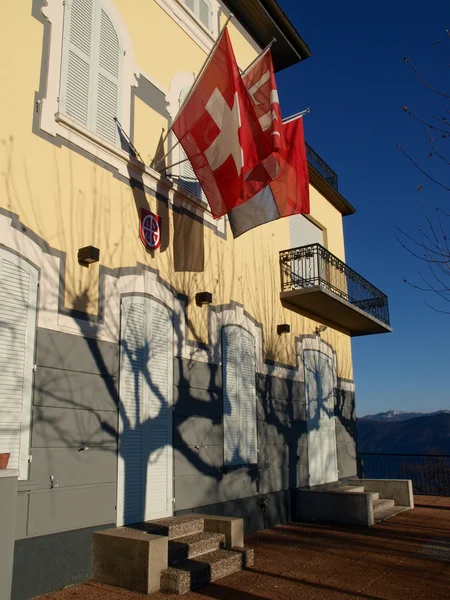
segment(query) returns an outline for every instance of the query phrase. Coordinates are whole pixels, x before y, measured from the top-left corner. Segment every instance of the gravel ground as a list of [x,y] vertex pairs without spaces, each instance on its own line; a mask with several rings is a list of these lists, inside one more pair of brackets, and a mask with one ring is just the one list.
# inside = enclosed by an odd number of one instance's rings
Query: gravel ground
[[[205,600],[209,598],[221,600],[311,600],[363,599],[368,600],[450,600],[450,498],[425,496],[415,496],[416,509],[371,528],[312,525],[292,523],[246,537],[246,545],[255,549],[255,565],[247,570],[233,574],[197,591],[185,594],[182,600]],[[159,593],[148,596],[92,582],[88,582],[42,596],[37,600],[163,600],[173,600],[176,596]]]

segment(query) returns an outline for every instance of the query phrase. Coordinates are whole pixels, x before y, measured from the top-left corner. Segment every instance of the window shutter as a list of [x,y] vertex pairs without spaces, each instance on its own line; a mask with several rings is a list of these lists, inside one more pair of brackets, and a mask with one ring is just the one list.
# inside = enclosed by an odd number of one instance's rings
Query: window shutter
[[19,258],[0,249],[0,452],[7,452],[11,454],[8,467],[19,469],[19,479],[26,479],[28,475],[28,462],[31,414],[32,382],[32,372],[36,321],[37,271]]
[[[180,183],[181,187],[198,198],[203,197],[203,192],[191,164],[189,160],[181,163],[180,168]],[[191,88],[189,86],[182,89],[179,101],[181,107]],[[187,156],[180,144],[180,160],[186,160]]]
[[244,463],[257,463],[256,400],[255,377],[255,350],[253,337],[248,332],[241,330],[240,353],[240,358],[239,362],[240,370],[240,424],[241,428],[240,433],[240,454],[241,458]]
[[195,0],[184,0],[185,5],[194,13],[195,13]]
[[201,23],[210,31],[211,29],[211,3],[206,0],[198,0],[198,7],[199,5],[198,13],[198,17]]
[[114,118],[118,116],[119,84],[120,51],[119,40],[113,24],[104,10],[98,4],[99,16],[97,20],[99,23],[99,35],[95,35],[98,40],[98,66],[96,96],[95,127],[95,132],[114,144],[117,140],[117,126]]
[[255,369],[255,351],[253,337],[247,332],[236,326],[228,326],[222,330],[224,397],[224,463],[230,465],[255,463],[257,459],[256,404]]
[[119,459],[123,467],[125,484],[122,490],[122,496],[119,500],[124,524],[139,522],[143,517],[142,456],[143,387],[143,380],[145,349],[144,331],[145,315],[144,298],[124,298],[122,305],[122,326],[121,349],[120,378],[120,414]]
[[93,50],[92,45],[93,17],[93,0],[73,0],[70,4],[65,4],[65,22],[64,45],[60,103],[61,111],[84,126],[89,127],[90,103],[90,92],[92,81]]
[[148,413],[146,416],[148,425],[146,433],[147,481],[152,490],[150,506],[150,514],[145,515],[149,518],[155,518],[171,510],[172,498],[172,480],[170,464],[172,457],[171,451],[172,441],[172,400],[173,336],[171,316],[167,310],[157,302],[150,300],[150,318],[148,323],[149,357],[146,375],[149,385],[145,387],[148,395],[146,404]]
[[222,351],[223,373],[224,409],[224,463],[227,465],[239,464],[239,439],[240,435],[239,418],[238,359],[238,349],[240,341],[240,328],[233,326],[229,326],[222,329]]

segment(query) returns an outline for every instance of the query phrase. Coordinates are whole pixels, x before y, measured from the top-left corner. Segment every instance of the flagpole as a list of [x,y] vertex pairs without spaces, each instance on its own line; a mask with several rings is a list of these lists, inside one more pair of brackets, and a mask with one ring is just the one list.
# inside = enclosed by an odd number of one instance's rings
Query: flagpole
[[286,124],[298,118],[304,116],[302,115],[309,114],[310,112],[310,108],[304,109],[306,110],[301,111],[283,119],[283,124]]
[[273,44],[277,42],[277,38],[273,38],[260,54],[259,54],[241,74],[242,77],[246,75],[251,68],[259,61],[266,52],[270,49]]
[[[205,69],[208,65],[212,57],[213,53],[217,46],[228,24],[233,17],[233,13],[230,13],[218,37],[205,61],[202,66],[192,85],[190,90],[179,109],[177,115],[181,112],[187,102],[190,98],[199,80]],[[172,128],[172,125],[168,130],[162,142],[162,146],[166,141]],[[167,157],[167,155],[180,143],[178,141],[161,160]],[[175,121],[176,117],[172,120]]]

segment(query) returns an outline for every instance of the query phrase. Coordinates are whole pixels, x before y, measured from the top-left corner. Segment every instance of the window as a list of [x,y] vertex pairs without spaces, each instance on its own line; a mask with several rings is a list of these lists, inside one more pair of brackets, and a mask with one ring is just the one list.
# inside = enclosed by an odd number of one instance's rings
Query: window
[[[190,162],[188,159],[180,143],[179,161],[186,161],[179,164],[180,169],[179,174],[179,183],[181,187],[192,194],[197,198],[206,203],[207,201],[206,197],[197,178]],[[191,88],[191,86],[186,86],[181,92],[179,100],[180,109]]]
[[0,249],[0,418],[0,453],[10,453],[8,468],[19,469],[19,479],[27,479],[30,432],[33,363],[36,320],[37,280],[37,270],[15,255]]
[[115,27],[100,0],[72,0],[65,3],[63,49],[60,92],[60,112],[64,114],[94,133],[114,144],[118,144],[118,135],[115,117],[119,118],[120,86],[123,53]]
[[212,8],[211,3],[207,0],[182,0],[182,3],[194,14],[197,19],[208,31],[212,31]]
[[252,335],[240,327],[233,325],[222,328],[222,352],[224,399],[224,465],[252,464],[257,462],[256,400],[255,370],[255,343]]

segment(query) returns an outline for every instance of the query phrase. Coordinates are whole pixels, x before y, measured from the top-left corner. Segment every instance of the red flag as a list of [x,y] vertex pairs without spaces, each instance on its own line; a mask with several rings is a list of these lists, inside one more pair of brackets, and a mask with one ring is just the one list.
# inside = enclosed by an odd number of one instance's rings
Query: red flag
[[278,177],[253,197],[230,212],[228,216],[233,235],[236,237],[255,227],[282,217],[290,216],[296,214],[309,214],[310,209],[308,167],[307,165],[302,118],[298,118],[282,125],[282,135],[284,136],[285,148],[278,153],[278,159],[280,163],[280,173]]
[[258,120],[266,136],[267,141],[271,150],[271,154],[245,176],[244,200],[246,201],[254,196],[259,192],[272,180],[276,178],[279,173],[279,167],[278,152],[285,147],[281,113],[271,53],[269,48],[257,60],[243,75],[244,83],[252,100]]
[[[175,120],[172,129],[180,142],[190,162],[210,205],[213,216],[219,218],[244,201],[244,175],[269,156],[271,151],[257,117],[252,102],[239,73],[228,32],[225,30],[193,92]],[[270,179],[267,174],[266,183]]]
[[258,58],[258,60],[243,74],[243,80],[255,107],[255,112],[262,128],[266,135],[271,150],[275,152],[284,147],[283,139],[282,122],[281,112],[271,53],[270,48]]

